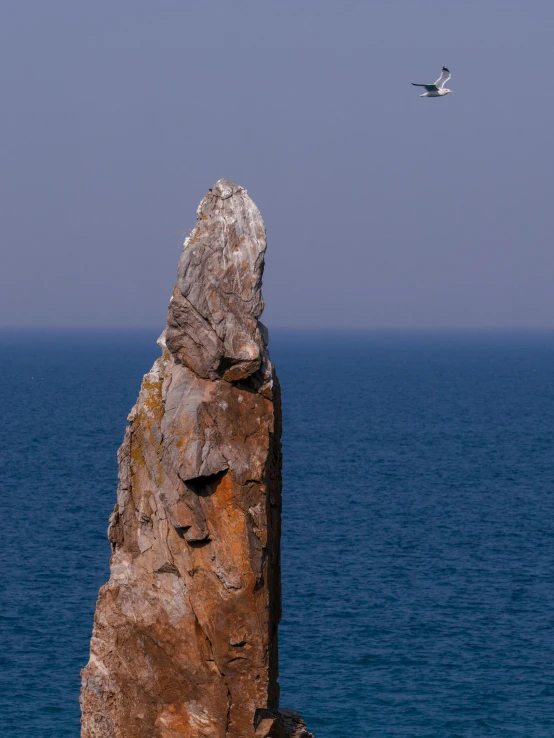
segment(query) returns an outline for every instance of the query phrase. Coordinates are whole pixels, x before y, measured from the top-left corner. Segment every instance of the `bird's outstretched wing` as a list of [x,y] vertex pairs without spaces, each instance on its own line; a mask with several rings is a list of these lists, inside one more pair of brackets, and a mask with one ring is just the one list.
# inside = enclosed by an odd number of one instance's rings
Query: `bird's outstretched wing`
[[438,89],[437,85],[435,84],[428,84],[410,83],[414,86],[426,87],[424,88],[429,92],[433,91],[437,91]]
[[441,74],[435,83],[436,88],[439,89],[444,88],[445,85],[451,77],[451,73],[447,68],[443,66]]

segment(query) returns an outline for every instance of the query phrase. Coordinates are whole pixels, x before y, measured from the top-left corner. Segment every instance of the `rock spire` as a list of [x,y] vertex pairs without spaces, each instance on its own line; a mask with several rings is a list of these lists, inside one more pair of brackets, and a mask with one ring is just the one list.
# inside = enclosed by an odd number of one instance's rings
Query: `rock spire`
[[267,331],[259,320],[263,307],[261,287],[266,241],[263,219],[245,189],[230,181],[220,179],[199,204],[196,225],[185,242],[178,266],[178,278],[168,310],[167,327],[158,342],[163,352],[144,379],[119,452],[119,482],[116,505],[109,521],[108,536],[112,546],[110,580],[99,590],[89,662],[82,672],[82,738],[214,738],[311,737],[299,715],[279,708],[277,627],[280,618],[281,416],[279,385],[267,350]]

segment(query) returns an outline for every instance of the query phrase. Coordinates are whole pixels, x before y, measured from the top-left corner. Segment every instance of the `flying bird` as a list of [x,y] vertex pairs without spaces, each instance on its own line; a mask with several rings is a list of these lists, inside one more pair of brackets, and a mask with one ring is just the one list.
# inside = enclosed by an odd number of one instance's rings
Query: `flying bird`
[[439,77],[434,84],[426,84],[410,83],[415,86],[425,87],[426,92],[419,96],[423,97],[441,97],[453,91],[444,87],[444,86],[451,76],[450,70],[443,66]]

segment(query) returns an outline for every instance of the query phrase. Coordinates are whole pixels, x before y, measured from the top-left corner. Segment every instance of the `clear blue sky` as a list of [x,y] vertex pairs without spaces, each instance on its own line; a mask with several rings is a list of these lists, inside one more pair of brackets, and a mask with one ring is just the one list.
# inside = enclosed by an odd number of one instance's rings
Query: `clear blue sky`
[[[219,177],[228,177],[246,187],[265,217],[269,243],[264,284],[265,322],[271,327],[554,327],[554,189],[553,172],[554,100],[552,77],[553,0],[451,0],[275,1],[99,0],[95,2],[6,0],[0,12],[0,53],[2,68],[0,326],[163,326],[184,232],[194,225],[197,202]],[[444,63],[452,70],[451,94],[442,99],[422,99],[409,83],[434,81]]]

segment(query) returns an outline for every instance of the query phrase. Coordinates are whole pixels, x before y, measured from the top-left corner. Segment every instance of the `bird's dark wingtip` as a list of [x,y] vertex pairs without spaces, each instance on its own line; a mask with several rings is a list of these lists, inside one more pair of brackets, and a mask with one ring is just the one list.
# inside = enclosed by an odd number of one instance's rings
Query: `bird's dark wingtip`
[[449,68],[448,70],[444,65],[442,69],[442,70],[448,72],[449,72]]

